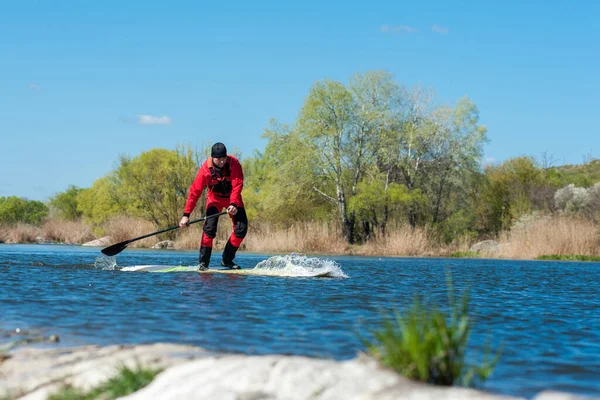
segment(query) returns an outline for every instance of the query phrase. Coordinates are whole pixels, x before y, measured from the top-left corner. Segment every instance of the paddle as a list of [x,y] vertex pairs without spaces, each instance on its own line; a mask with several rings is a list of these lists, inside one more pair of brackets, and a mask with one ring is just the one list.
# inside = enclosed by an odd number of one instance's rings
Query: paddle
[[[129,243],[152,236],[172,230],[179,228],[179,225],[171,227],[162,230],[131,239],[115,244],[101,250],[102,253],[108,256],[113,256],[119,253],[125,249]],[[217,217],[227,213],[227,211],[222,211],[222,212],[215,214],[207,216],[194,220],[188,222],[188,226],[189,225],[205,220],[209,218]]]

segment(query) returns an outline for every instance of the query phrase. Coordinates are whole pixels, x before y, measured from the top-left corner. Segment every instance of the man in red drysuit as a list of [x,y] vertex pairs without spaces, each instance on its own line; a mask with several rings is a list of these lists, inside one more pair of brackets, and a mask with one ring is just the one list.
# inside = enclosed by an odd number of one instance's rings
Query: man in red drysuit
[[[233,269],[241,269],[233,260],[236,253],[247,233],[248,221],[242,198],[243,178],[242,166],[237,158],[228,154],[225,145],[219,142],[213,145],[211,151],[211,157],[204,162],[198,172],[189,190],[189,194],[184,210],[184,215],[179,224],[180,227],[186,227],[189,221],[189,217],[204,189],[207,188],[206,217],[219,213],[222,209],[226,209],[233,222],[233,230],[223,251],[221,265]],[[213,239],[216,235],[218,223],[218,217],[205,219],[199,254],[199,261],[198,270],[206,270],[209,266],[213,243]]]

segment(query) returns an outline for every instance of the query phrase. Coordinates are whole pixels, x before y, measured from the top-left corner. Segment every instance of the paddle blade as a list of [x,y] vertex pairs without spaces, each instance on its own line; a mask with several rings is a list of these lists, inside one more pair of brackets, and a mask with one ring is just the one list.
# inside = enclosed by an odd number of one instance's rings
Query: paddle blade
[[129,243],[130,242],[122,242],[115,244],[101,250],[102,253],[108,256],[113,256],[121,252],[126,248]]

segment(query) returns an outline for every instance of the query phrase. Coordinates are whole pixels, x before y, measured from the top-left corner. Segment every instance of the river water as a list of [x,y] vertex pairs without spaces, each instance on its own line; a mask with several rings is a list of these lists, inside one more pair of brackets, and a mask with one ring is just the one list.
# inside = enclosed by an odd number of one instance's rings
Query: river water
[[[151,273],[104,270],[98,267],[99,249],[56,245],[18,245],[0,244],[0,344],[26,337],[56,334],[62,339],[58,346],[163,342],[198,345],[209,350],[250,354],[294,354],[343,360],[352,358],[365,348],[358,336],[378,326],[384,313],[410,307],[415,296],[441,304],[447,297],[446,273],[451,273],[457,295],[470,288],[470,314],[475,319],[468,355],[469,361],[480,361],[486,341],[503,350],[497,367],[482,389],[494,392],[531,398],[540,391],[548,389],[599,396],[600,389],[600,263],[520,261],[471,259],[388,258],[313,256],[296,258],[297,263],[331,265],[343,272],[338,278],[277,277],[212,275],[185,272]],[[116,257],[118,267],[154,264],[177,266],[196,264],[197,252],[127,249]],[[264,260],[273,259],[272,255],[240,253],[236,259],[244,268],[250,268]],[[215,252],[211,263],[218,264],[219,253]]]

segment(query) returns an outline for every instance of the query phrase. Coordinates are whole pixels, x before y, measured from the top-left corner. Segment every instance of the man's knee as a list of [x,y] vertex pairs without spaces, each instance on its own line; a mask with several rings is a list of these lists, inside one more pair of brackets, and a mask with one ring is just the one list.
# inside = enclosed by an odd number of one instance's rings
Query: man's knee
[[246,236],[248,227],[248,221],[246,213],[245,208],[241,207],[238,210],[238,212],[234,218],[235,223],[234,224],[234,235],[238,238],[242,239]]
[[217,228],[216,224],[212,224],[206,223],[203,228],[204,233],[210,238],[213,239],[216,237]]
[[[203,228],[204,234],[213,240],[216,236],[218,224],[218,217],[215,217],[206,219]],[[210,216],[218,213],[218,208],[213,206],[209,206],[206,211],[206,216]]]
[[235,223],[234,234],[236,237],[241,239],[245,237],[247,233],[248,226],[247,225],[247,221],[239,221]]

